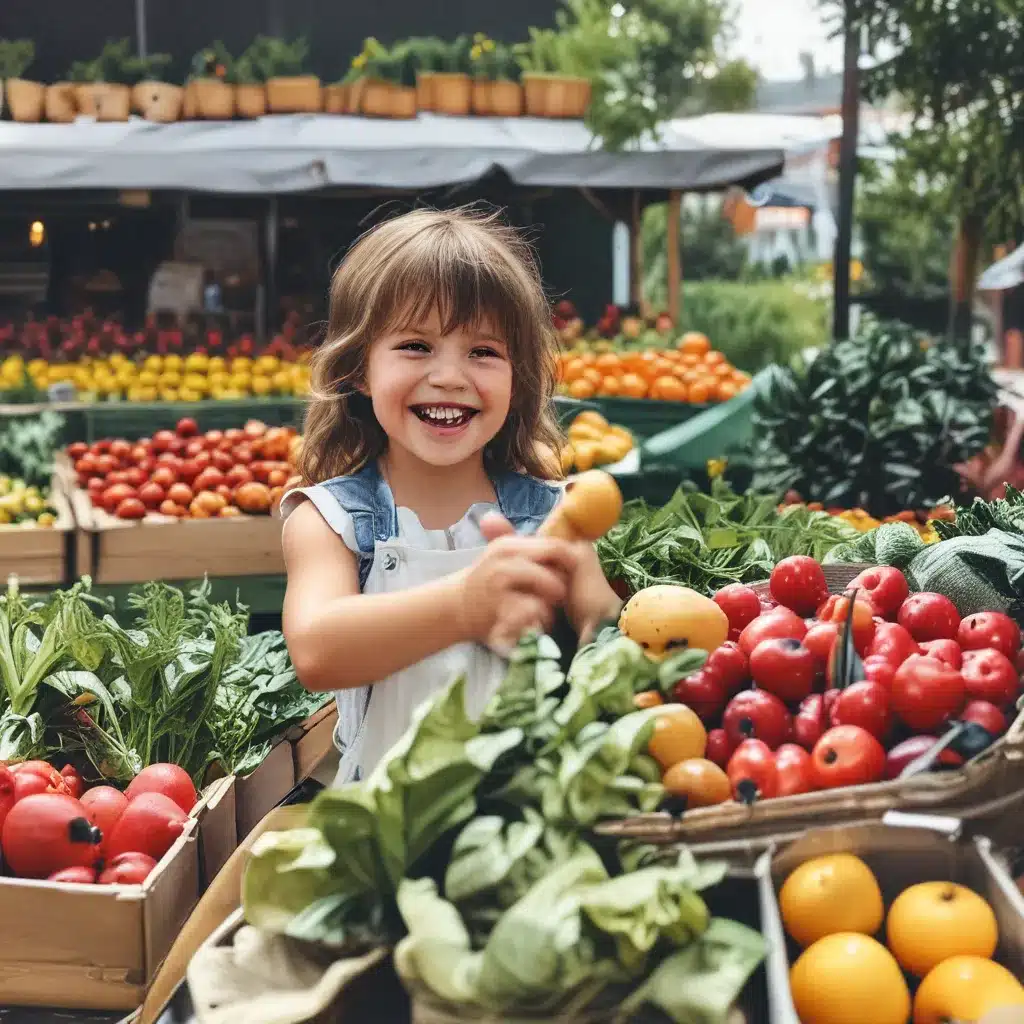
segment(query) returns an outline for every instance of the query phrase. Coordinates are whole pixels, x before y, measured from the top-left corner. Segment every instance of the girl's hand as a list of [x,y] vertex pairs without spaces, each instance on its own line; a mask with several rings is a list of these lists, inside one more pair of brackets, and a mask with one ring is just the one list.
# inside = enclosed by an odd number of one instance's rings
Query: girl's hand
[[526,631],[534,628],[547,629],[552,621],[554,609],[565,602],[569,592],[569,582],[574,576],[579,554],[572,544],[560,540],[517,535],[512,525],[496,514],[490,514],[481,521],[481,530],[490,544],[475,564],[460,574],[460,616],[467,635],[499,653],[506,654]]

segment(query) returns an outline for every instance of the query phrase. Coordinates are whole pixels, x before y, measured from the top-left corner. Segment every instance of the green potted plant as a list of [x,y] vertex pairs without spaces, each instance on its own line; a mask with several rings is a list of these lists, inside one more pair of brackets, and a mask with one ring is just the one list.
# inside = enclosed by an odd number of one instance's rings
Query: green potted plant
[[518,80],[519,67],[511,48],[505,44],[492,40],[481,32],[474,35],[470,56],[473,71],[472,110],[476,115],[509,117],[521,115],[523,105],[522,88]]
[[526,111],[527,115],[554,118],[573,118],[582,117],[589,103],[591,85],[589,77],[583,74],[584,62],[580,47],[575,45],[571,32],[530,27],[530,41],[516,45],[515,50],[521,70]]
[[265,115],[267,111],[266,80],[266,69],[269,63],[274,41],[267,37],[258,35],[238,59],[234,67],[236,111],[240,117],[253,119]]
[[75,86],[75,96],[79,112],[94,117],[100,121],[126,121],[130,117],[132,102],[132,86],[138,82],[142,68],[133,56],[129,39],[123,39],[116,41],[108,41],[96,58],[90,61],[77,61],[72,64],[68,77]]
[[193,58],[184,96],[183,113],[185,117],[219,120],[230,120],[235,114],[234,60],[224,43],[218,40],[208,47],[196,53]]
[[45,94],[45,88],[42,84],[21,78],[35,58],[35,44],[30,40],[0,40],[0,107],[3,99],[3,89],[6,90],[7,105],[13,120],[21,122],[38,122],[43,115]]
[[416,59],[408,43],[400,43],[389,49],[371,38],[364,47],[367,57],[364,66],[366,80],[362,91],[360,109],[365,115],[392,118],[414,118],[417,112]]
[[267,106],[270,113],[301,113],[317,112],[322,109],[323,101],[320,79],[316,76],[304,73],[308,52],[308,42],[303,36],[291,42],[282,39],[270,38],[264,40],[259,54],[260,66],[266,82]]
[[472,102],[471,56],[472,40],[467,35],[460,35],[446,45],[442,55],[442,69],[434,75],[433,86],[432,108],[435,112],[449,115],[464,116],[470,114]]
[[128,55],[123,63],[123,74],[131,88],[132,108],[148,120],[158,123],[170,123],[180,119],[184,94],[183,88],[167,81],[165,74],[171,62],[171,55],[158,53],[143,57]]
[[434,110],[434,84],[439,74],[445,71],[448,44],[438,37],[412,37],[406,42],[414,63],[417,94],[417,110],[430,111]]

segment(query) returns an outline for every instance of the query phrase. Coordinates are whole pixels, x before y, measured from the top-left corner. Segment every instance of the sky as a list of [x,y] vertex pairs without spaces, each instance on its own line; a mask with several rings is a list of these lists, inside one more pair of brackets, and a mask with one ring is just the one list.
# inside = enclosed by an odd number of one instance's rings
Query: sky
[[815,0],[738,0],[737,36],[732,47],[732,55],[744,58],[759,70],[764,79],[795,79],[803,76],[800,52],[812,52],[818,71],[838,70],[842,63],[842,41],[829,39],[829,29],[822,19]]

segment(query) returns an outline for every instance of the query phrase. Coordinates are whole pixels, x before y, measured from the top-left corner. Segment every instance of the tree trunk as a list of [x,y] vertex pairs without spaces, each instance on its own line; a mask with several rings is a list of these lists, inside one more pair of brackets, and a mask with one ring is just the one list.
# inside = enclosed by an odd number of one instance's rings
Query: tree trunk
[[950,278],[951,303],[949,333],[953,340],[966,344],[970,341],[973,322],[973,307],[983,235],[983,227],[980,217],[968,214],[961,217],[951,257]]

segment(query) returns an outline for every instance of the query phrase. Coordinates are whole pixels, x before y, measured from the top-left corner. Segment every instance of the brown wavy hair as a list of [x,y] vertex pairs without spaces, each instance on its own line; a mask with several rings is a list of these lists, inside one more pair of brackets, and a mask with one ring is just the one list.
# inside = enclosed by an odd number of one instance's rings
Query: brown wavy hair
[[556,376],[556,344],[538,267],[530,246],[496,214],[463,207],[449,211],[418,209],[382,223],[359,238],[338,268],[331,283],[328,335],[311,360],[311,404],[306,414],[300,471],[308,484],[356,472],[385,452],[388,438],[374,415],[370,400],[362,391],[369,347],[379,336],[409,328],[436,310],[444,333],[477,329],[485,318],[507,345],[512,368],[511,406],[504,425],[485,450],[485,463],[490,471],[517,471],[549,480],[562,476],[557,456],[562,438],[552,407]]

